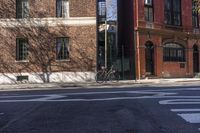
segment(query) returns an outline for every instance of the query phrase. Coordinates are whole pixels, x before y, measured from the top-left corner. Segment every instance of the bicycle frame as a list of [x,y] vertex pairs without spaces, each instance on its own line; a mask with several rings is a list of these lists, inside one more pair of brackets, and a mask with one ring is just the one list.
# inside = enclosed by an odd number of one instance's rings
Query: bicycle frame
[[[103,68],[99,71],[97,73],[96,78],[96,82],[101,83],[105,82],[109,80],[110,80],[110,76],[114,73],[115,73],[115,70],[113,69],[113,65],[109,68],[111,69]],[[99,80],[100,77],[100,82]]]

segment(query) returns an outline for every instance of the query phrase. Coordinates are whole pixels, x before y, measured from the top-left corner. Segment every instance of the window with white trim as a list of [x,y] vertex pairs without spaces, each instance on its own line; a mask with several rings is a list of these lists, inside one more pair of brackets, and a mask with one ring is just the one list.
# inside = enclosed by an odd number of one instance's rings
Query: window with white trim
[[16,0],[16,18],[28,18],[29,16],[29,1],[27,0]]
[[60,38],[56,38],[56,60],[64,60],[69,59],[69,38],[67,37],[58,37]]
[[67,0],[56,0],[56,17],[68,18],[69,16],[69,1]]
[[16,60],[19,61],[24,61],[28,59],[28,50],[29,44],[28,43],[28,39],[22,38],[17,38],[16,41]]

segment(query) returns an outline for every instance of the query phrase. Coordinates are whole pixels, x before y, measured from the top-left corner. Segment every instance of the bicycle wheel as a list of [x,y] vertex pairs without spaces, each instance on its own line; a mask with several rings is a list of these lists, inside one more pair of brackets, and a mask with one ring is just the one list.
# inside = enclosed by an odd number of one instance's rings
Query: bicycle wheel
[[95,79],[97,83],[103,83],[104,81],[104,72],[100,71],[96,73]]
[[118,82],[120,78],[118,73],[114,72],[115,73],[110,73],[108,78],[110,82],[111,81],[114,82]]

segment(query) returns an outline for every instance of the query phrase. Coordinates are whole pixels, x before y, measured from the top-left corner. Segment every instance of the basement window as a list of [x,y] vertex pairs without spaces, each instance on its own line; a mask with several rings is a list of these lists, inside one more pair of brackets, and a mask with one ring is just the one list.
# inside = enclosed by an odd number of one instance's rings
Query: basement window
[[19,82],[24,81],[28,81],[28,76],[17,76],[17,81],[21,81]]

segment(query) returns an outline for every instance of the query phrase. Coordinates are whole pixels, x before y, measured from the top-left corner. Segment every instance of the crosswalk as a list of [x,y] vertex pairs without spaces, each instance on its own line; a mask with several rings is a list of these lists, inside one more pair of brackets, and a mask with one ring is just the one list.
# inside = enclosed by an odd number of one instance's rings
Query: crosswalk
[[[174,108],[169,111],[171,111],[177,113],[178,117],[179,116],[187,122],[193,124],[200,124],[200,108],[175,108],[174,110]],[[181,105],[196,105],[200,104],[200,99],[171,99],[169,100],[163,100],[159,101],[159,104],[164,105],[178,105],[176,106]],[[198,128],[198,131],[200,131],[200,128]]]

